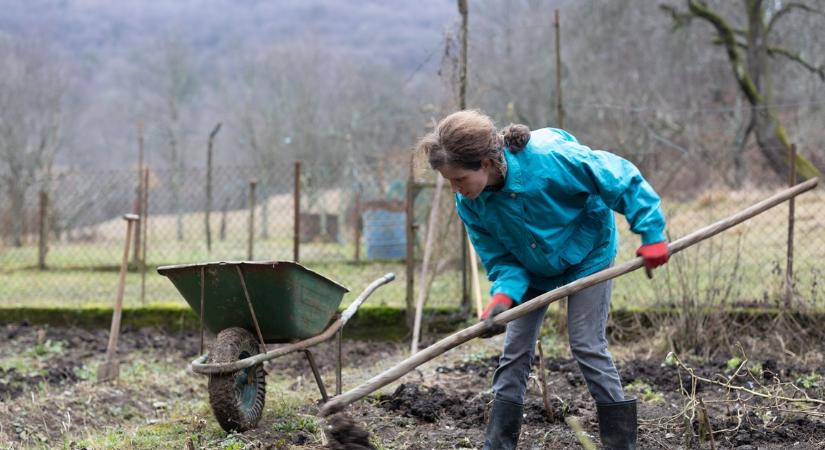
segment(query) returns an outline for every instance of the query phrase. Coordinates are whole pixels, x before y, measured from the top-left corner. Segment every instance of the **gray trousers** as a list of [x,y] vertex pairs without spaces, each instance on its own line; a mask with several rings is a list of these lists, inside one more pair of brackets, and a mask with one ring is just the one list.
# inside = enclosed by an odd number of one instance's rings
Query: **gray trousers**
[[[571,350],[585,379],[589,392],[597,402],[614,402],[624,400],[621,382],[611,356],[607,350],[606,327],[611,298],[612,281],[608,280],[580,291],[568,298],[568,333]],[[502,356],[493,377],[493,390],[496,398],[516,403],[523,404],[529,374],[531,369],[535,351],[535,345],[547,306],[507,324]],[[525,295],[524,300],[531,299],[544,292],[530,288]]]

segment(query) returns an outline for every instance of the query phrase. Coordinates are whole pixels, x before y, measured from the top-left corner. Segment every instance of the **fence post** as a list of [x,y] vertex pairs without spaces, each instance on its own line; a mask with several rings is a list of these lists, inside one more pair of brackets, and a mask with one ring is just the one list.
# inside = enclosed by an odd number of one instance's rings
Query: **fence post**
[[39,220],[38,229],[39,233],[38,238],[38,266],[39,270],[46,270],[46,257],[48,250],[48,194],[42,190],[39,193]]
[[414,318],[414,302],[413,298],[414,286],[414,269],[415,265],[414,254],[415,233],[414,214],[415,185],[414,170],[414,165],[411,159],[407,184],[405,208],[406,212],[406,293],[405,297],[407,324],[412,326]]
[[[136,196],[133,211],[133,213],[142,218],[141,209],[142,211],[143,193],[144,186],[143,183],[144,156],[144,147],[143,124],[140,120],[137,125],[139,158],[138,165],[138,182]],[[142,232],[141,231],[142,220],[135,221],[134,240],[134,246],[132,259],[134,264],[140,264],[140,256]]]
[[300,248],[299,244],[300,238],[300,198],[301,162],[296,160],[294,170],[294,219],[293,242],[293,258],[295,262],[299,262],[299,252]]
[[[795,199],[793,196],[789,201],[788,231],[786,265],[785,288],[785,293],[784,304],[786,309],[791,307],[793,299],[793,254],[795,211]],[[792,186],[796,184],[796,170],[795,166],[796,154],[796,145],[792,144],[790,148],[789,181],[789,185]]]
[[254,257],[254,232],[255,210],[255,193],[257,180],[252,178],[249,182],[249,213],[248,236],[247,256],[247,260],[251,261]]
[[[564,129],[564,112],[562,99],[561,66],[560,26],[560,13],[558,9],[555,9],[554,16],[555,48],[556,70],[556,111],[558,124],[558,128]],[[562,330],[566,330],[567,298],[563,298],[558,303],[559,312],[558,325],[558,329]]]
[[360,262],[360,255],[361,235],[362,231],[361,214],[361,192],[360,190],[356,192],[355,201],[354,223],[355,229],[355,248],[354,259],[356,263]]
[[140,261],[141,275],[141,279],[140,300],[142,305],[145,305],[145,294],[146,272],[147,266],[146,262],[148,231],[148,213],[149,171],[148,167],[143,167],[143,189],[142,194],[140,220],[141,224],[140,233],[142,234],[141,243]]
[[211,233],[210,217],[212,208],[212,177],[213,155],[213,146],[215,137],[220,130],[222,123],[218,122],[209,135],[207,146],[206,189],[205,222],[205,233],[207,248],[207,252],[211,253],[212,236]]
[[556,105],[558,128],[564,128],[564,113],[562,99],[561,72],[561,59],[560,36],[560,14],[558,9],[556,9],[554,21],[555,41],[556,76]]
[[[462,18],[461,31],[461,45],[459,85],[459,109],[463,110],[467,108],[466,95],[467,90],[468,56],[468,4],[467,0],[458,0],[458,9]],[[459,219],[459,234],[461,254],[461,311],[468,311],[470,303],[469,301],[468,264],[468,254],[469,250],[465,234],[465,230]],[[433,198],[438,198],[439,193]],[[435,209],[439,205],[433,205]]]

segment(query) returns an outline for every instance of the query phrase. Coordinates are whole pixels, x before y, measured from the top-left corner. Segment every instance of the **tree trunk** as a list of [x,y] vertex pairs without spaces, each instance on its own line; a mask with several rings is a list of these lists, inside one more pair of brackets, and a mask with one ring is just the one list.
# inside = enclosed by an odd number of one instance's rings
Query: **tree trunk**
[[[751,105],[752,118],[757,141],[760,149],[772,170],[784,180],[789,168],[790,143],[785,130],[771,106],[772,97],[767,67],[768,52],[763,0],[744,0],[748,21],[747,38],[747,54],[743,55],[736,40],[736,33],[729,23],[704,3],[694,0],[687,0],[690,13],[707,21],[715,27],[721,43],[725,46],[734,76],[742,91]],[[804,179],[819,176],[821,172],[800,153],[796,153],[795,163],[798,175]]]
[[22,247],[23,243],[22,239],[25,223],[25,194],[26,188],[20,184],[20,181],[16,179],[8,184],[8,191],[11,209],[12,243],[13,247]]

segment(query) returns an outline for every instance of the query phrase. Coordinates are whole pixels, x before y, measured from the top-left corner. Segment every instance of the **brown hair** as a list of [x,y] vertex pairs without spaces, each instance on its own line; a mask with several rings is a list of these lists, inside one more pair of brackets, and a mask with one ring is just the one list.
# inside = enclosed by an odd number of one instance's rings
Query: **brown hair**
[[504,173],[502,149],[508,146],[513,154],[521,151],[530,139],[530,132],[527,126],[513,123],[501,131],[497,131],[491,118],[477,110],[462,110],[449,115],[439,122],[435,131],[424,136],[418,143],[416,149],[417,154],[427,159],[432,169],[436,170],[446,165],[450,165],[469,170],[479,170],[484,159],[492,159]]

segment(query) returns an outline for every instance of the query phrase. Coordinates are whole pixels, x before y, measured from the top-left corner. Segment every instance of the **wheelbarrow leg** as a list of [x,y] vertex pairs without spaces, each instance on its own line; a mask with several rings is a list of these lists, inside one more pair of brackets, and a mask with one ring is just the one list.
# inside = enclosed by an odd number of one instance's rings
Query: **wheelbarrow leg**
[[302,350],[305,354],[309,363],[318,386],[324,402],[328,402],[328,396],[322,379],[318,370],[311,352],[307,349]]

